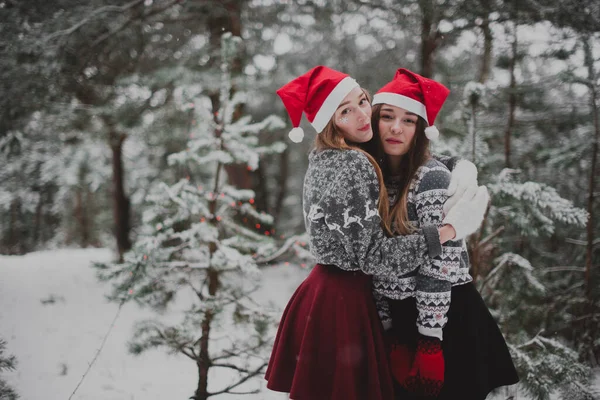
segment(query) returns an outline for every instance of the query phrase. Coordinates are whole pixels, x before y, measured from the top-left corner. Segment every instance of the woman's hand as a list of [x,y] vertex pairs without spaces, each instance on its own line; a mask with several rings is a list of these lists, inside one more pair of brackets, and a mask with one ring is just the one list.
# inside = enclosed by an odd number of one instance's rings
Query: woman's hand
[[451,178],[447,193],[450,196],[444,204],[444,214],[447,215],[448,211],[455,205],[468,190],[476,190],[478,185],[477,179],[478,173],[476,167],[472,162],[465,160],[459,160],[451,173]]
[[[453,226],[455,232],[454,240],[458,240],[462,239],[476,231],[480,226],[487,209],[489,201],[489,195],[486,186],[480,186],[475,190],[468,188],[457,202],[447,212],[442,224]],[[440,240],[443,244],[441,237],[442,233],[440,229]]]
[[449,240],[453,240],[456,236],[456,232],[453,226],[451,225],[444,225],[438,229],[439,233],[440,243],[443,244]]

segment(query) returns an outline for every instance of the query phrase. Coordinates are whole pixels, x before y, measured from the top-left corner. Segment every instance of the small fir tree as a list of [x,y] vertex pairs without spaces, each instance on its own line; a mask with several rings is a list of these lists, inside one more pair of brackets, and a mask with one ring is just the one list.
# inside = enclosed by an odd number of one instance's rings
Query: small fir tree
[[[15,369],[16,365],[16,358],[13,356],[8,356],[5,354],[6,342],[0,338],[0,373],[4,371],[10,371]],[[17,400],[19,397],[12,387],[10,387],[6,381],[0,376],[0,400]]]
[[[252,123],[250,115],[234,120],[234,111],[247,100],[245,94],[239,91],[232,95],[229,62],[235,54],[240,39],[225,33],[222,39],[220,110],[211,110],[209,98],[198,96],[185,106],[191,110],[198,129],[193,132],[185,150],[169,156],[169,163],[186,172],[187,176],[172,185],[161,183],[152,188],[138,240],[120,264],[98,265],[101,278],[114,281],[114,290],[110,298],[122,302],[132,300],[161,312],[174,305],[176,299],[188,299],[189,304],[182,313],[183,317],[177,324],[150,320],[139,323],[130,346],[130,352],[139,353],[151,348],[163,347],[170,352],[187,356],[196,363],[198,370],[198,385],[191,399],[202,400],[224,393],[236,394],[257,393],[247,384],[252,378],[264,375],[269,351],[272,345],[270,333],[276,322],[271,315],[253,301],[252,294],[258,287],[260,275],[256,260],[266,257],[276,249],[271,232],[260,229],[262,224],[271,224],[272,217],[254,209],[254,191],[237,189],[227,183],[225,166],[244,163],[251,170],[257,169],[261,155],[285,150],[285,145],[279,142],[266,146],[258,146],[258,134],[264,131],[283,128],[285,124],[279,117],[271,116],[259,123]],[[219,374],[230,372],[230,384],[219,388],[208,384],[214,369]],[[210,181],[196,179],[207,175],[207,171],[213,171]],[[248,227],[247,220],[256,222],[256,231]]]

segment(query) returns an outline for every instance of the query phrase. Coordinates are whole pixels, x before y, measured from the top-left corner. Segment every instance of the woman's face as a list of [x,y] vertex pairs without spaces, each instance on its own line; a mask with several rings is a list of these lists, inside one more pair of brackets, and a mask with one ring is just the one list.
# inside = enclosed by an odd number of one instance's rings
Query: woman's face
[[386,104],[383,104],[381,108],[380,117],[378,125],[380,138],[385,154],[389,156],[395,156],[400,157],[406,154],[410,148],[414,136],[416,131],[417,123],[419,116],[402,108]]
[[371,124],[371,106],[365,94],[360,87],[356,87],[344,98],[333,115],[335,125],[340,131],[346,141],[357,143],[363,143],[369,141],[373,135]]

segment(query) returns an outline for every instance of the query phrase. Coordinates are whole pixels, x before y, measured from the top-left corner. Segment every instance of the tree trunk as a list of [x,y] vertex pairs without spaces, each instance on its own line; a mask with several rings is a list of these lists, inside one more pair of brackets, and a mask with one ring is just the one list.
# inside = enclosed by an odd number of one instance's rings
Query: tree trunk
[[514,36],[512,44],[512,52],[509,65],[510,80],[509,93],[509,102],[508,123],[505,132],[505,138],[504,142],[505,152],[505,168],[511,168],[511,137],[515,122],[516,98],[516,84],[515,69],[517,54],[517,25],[515,20],[514,24],[514,28],[513,32]]
[[[194,400],[207,400],[209,396],[207,388],[208,384],[208,373],[211,366],[211,361],[209,353],[209,340],[212,321],[215,315],[212,310],[207,310],[204,315],[204,318],[201,325],[202,334],[199,343],[199,353],[197,361],[198,373],[198,385],[195,393]],[[215,295],[219,286],[219,272],[209,267],[207,274],[209,293],[212,297]],[[211,257],[216,248],[213,243],[210,247]]]
[[76,188],[75,193],[74,205],[73,210],[73,216],[76,222],[74,230],[74,235],[79,243],[80,246],[83,247],[81,239],[82,239],[82,232],[81,230],[83,217],[82,216],[82,197],[81,188]]
[[84,195],[88,192],[83,185],[76,190],[76,197],[74,211],[75,220],[77,221],[77,226],[76,233],[80,247],[84,248],[89,245],[90,238],[89,221],[88,214],[84,198],[88,198]]
[[268,190],[266,184],[266,180],[265,171],[263,165],[259,164],[258,168],[254,173],[257,179],[256,185],[255,196],[255,204],[257,208],[265,211],[271,213],[272,211],[269,206],[269,199]]
[[275,203],[273,214],[274,220],[274,225],[276,225],[282,212],[283,208],[283,203],[285,198],[287,194],[287,182],[289,175],[289,148],[288,146],[280,156],[280,173],[277,186],[279,190]]
[[113,192],[113,211],[115,235],[120,262],[123,258],[123,254],[131,248],[131,244],[129,236],[130,228],[130,202],[128,198],[125,194],[124,185],[124,174],[122,158],[122,147],[127,135],[118,133],[112,129],[109,134],[109,142],[112,152]]
[[[218,62],[213,62],[213,68],[218,68],[222,60],[218,57],[222,33],[230,32],[235,36],[241,36],[241,7],[244,0],[225,0],[220,8],[214,11],[208,22],[213,59]],[[212,322],[215,315],[215,310],[209,309],[204,312],[204,316],[201,326],[202,333],[198,345],[198,356],[196,360],[198,371],[198,383],[193,400],[207,400],[209,396],[208,389],[208,374],[212,363],[209,352],[209,342]],[[219,163],[216,171],[213,192],[216,196],[219,192],[221,170],[225,168],[231,185],[245,189],[253,187],[249,171],[245,165],[232,165],[224,166]],[[217,292],[220,285],[219,271],[209,266],[206,279],[210,296],[214,296]],[[214,113],[213,117],[219,126],[222,116],[215,114],[221,106],[219,97],[220,92],[209,94]],[[242,56],[234,57],[230,66],[231,76],[242,74]],[[209,201],[209,212],[214,216],[210,224],[219,225],[219,219],[216,215],[216,200]],[[209,263],[217,249],[215,242],[209,244]],[[234,111],[233,120],[237,120],[243,112],[243,104]],[[222,132],[218,128],[215,132],[215,137],[219,138]],[[236,88],[232,86],[230,96],[235,92]],[[222,146],[226,146],[225,142]]]
[[[206,400],[209,396],[207,389],[208,383],[208,373],[211,366],[211,361],[209,353],[209,340],[212,321],[215,314],[213,310],[209,309],[204,313],[204,318],[201,325],[202,334],[198,344],[199,348],[197,361],[198,375],[198,383],[193,400]],[[209,295],[214,297],[219,287],[219,272],[209,266],[206,279],[208,284]],[[209,203],[209,212],[213,217],[210,223],[214,225],[218,225],[219,221],[216,215],[217,207],[217,202],[215,197]],[[215,183],[213,189],[213,193],[217,193],[219,189],[222,164],[218,163],[215,175]],[[217,249],[217,245],[214,241],[209,244],[209,264],[212,260],[213,256]],[[221,131],[218,130],[214,133],[217,138],[221,136]]]
[[11,255],[15,255],[19,254],[20,249],[18,248],[21,234],[20,222],[20,203],[19,199],[13,199],[10,206],[10,217],[6,241],[4,243],[5,248],[7,254]]
[[208,351],[209,345],[209,337],[212,320],[214,316],[212,311],[207,311],[201,325],[202,333],[199,344],[199,356],[197,361],[198,373],[198,385],[195,393],[194,400],[205,400],[209,398],[207,389],[208,381],[208,372],[210,368],[210,360]]
[[585,54],[585,63],[588,69],[588,78],[590,82],[590,104],[593,115],[594,129],[594,139],[592,143],[592,154],[591,167],[589,181],[587,208],[589,216],[587,224],[587,242],[586,253],[585,276],[586,297],[591,304],[592,300],[592,279],[591,272],[593,260],[594,224],[594,196],[596,175],[595,174],[597,165],[598,145],[600,138],[600,128],[597,103],[597,92],[595,82],[594,62],[591,45],[588,37],[583,41]]
[[475,165],[476,161],[476,118],[477,104],[476,102],[472,100],[471,103],[471,119],[469,125],[469,129],[472,139],[472,161]]
[[[224,0],[220,8],[215,8],[212,12],[212,14],[208,21],[208,26],[214,62],[214,67],[217,68],[220,63],[219,53],[221,36],[226,32],[230,32],[235,36],[241,37],[242,24],[241,21],[241,11],[243,0]],[[249,170],[243,165],[228,165],[225,166],[230,184],[238,188],[245,189],[251,189],[253,186],[253,180]],[[243,67],[243,57],[240,55],[233,59],[230,68],[231,73],[233,77],[238,76],[242,73]],[[221,105],[219,101],[219,93],[215,93],[210,96],[214,111],[219,109]],[[237,120],[242,114],[244,105],[240,105],[234,114],[233,121]],[[236,88],[232,86],[231,95],[236,92]]]
[[86,198],[85,202],[86,218],[87,240],[87,246],[101,247],[99,241],[98,243],[97,236],[94,234],[95,230],[95,222],[93,217],[95,209],[95,196],[93,192],[86,188]]
[[[488,206],[481,226],[477,234],[470,237],[468,243],[469,258],[471,262],[471,273],[473,278],[473,282],[476,282],[479,276],[487,272],[482,270],[481,266],[485,264],[491,253],[489,245],[482,244],[483,236],[488,220],[489,206]],[[481,27],[484,38],[484,50],[482,57],[480,68],[479,82],[483,84],[488,80],[491,68],[491,63],[493,43],[493,38],[489,22],[489,1],[483,0],[480,2],[485,8],[483,19]],[[476,102],[471,101],[471,108],[472,118],[469,125],[470,135],[472,135],[472,162],[476,163],[476,128],[477,124],[476,117]]]
[[484,37],[484,52],[483,52],[479,78],[479,82],[483,84],[488,80],[491,69],[492,54],[493,46],[493,38],[492,33],[489,22],[489,15],[486,11],[486,15],[483,17],[483,21],[481,25],[481,29]]
[[36,205],[35,217],[34,220],[33,241],[33,247],[37,247],[41,243],[43,243],[44,239],[43,230],[44,232],[43,221],[44,197],[45,190],[45,186],[43,186],[38,188],[39,194],[39,199]]
[[420,0],[419,3],[422,15],[421,26],[421,75],[428,77],[432,77],[434,68],[433,64],[434,60],[434,53],[441,35],[438,34],[434,17],[434,8],[435,6],[431,0]]

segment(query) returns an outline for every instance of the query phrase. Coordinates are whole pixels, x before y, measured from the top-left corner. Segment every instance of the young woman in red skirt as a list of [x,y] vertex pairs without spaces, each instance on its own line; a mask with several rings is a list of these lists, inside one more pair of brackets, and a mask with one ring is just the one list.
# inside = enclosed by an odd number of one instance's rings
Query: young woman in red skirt
[[388,201],[380,169],[373,158],[355,146],[372,138],[370,101],[366,94],[351,77],[320,65],[277,90],[295,127],[289,137],[296,142],[302,140],[303,132],[298,128],[303,111],[318,133],[315,150],[311,152],[303,190],[303,208],[310,249],[317,262],[310,274],[294,293],[283,314],[266,374],[268,389],[290,393],[290,398],[296,400],[388,400],[393,398],[393,386],[380,321],[372,295],[371,276],[399,277],[426,265],[441,252],[441,243],[455,237],[456,231],[468,233],[475,231],[486,208],[472,198],[463,198],[450,210],[449,215],[471,213],[474,220],[460,220],[461,226],[425,226],[420,232],[405,236],[389,237],[389,227],[382,227],[382,215],[387,221]]
[[[373,282],[380,314],[391,316],[392,322],[391,336],[395,343],[391,355],[391,367],[397,382],[396,399],[401,400],[434,396],[439,399],[483,400],[493,388],[518,383],[518,377],[505,341],[496,323],[475,287],[469,274],[469,260],[464,240],[454,239],[443,243],[441,254],[432,258],[418,269],[401,276],[373,276]],[[445,215],[444,205],[447,199],[451,176],[447,166],[431,157],[428,149],[430,140],[435,140],[439,134],[433,123],[449,92],[443,85],[405,69],[399,69],[394,79],[383,87],[373,98],[373,122],[374,138],[364,146],[380,163],[392,208],[387,217],[394,234],[406,235],[426,225],[449,223],[455,226],[459,238],[465,236],[456,220],[473,217],[456,213]],[[487,204],[487,193],[476,193]],[[382,302],[382,296],[393,300]]]

